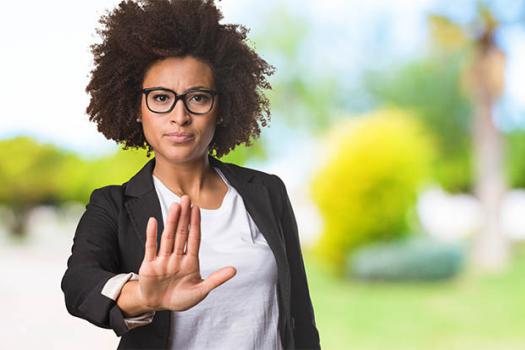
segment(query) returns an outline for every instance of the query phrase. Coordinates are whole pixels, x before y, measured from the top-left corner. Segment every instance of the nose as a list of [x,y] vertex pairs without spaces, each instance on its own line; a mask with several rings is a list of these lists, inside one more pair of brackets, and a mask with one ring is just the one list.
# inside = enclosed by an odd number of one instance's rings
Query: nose
[[174,107],[172,111],[171,111],[169,115],[171,124],[172,123],[176,123],[179,125],[185,125],[190,123],[191,121],[191,116],[189,112],[187,111],[185,107],[182,99],[181,99],[176,102]]

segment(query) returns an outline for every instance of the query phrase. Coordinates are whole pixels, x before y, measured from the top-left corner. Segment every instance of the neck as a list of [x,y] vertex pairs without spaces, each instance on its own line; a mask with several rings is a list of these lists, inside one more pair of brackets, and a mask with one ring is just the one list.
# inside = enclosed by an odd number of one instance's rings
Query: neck
[[202,191],[209,186],[210,179],[213,172],[209,163],[207,153],[203,157],[180,163],[174,163],[169,161],[162,157],[158,157],[156,153],[155,158],[155,166],[152,174],[159,179],[172,191],[179,196],[186,194],[193,198],[199,198]]

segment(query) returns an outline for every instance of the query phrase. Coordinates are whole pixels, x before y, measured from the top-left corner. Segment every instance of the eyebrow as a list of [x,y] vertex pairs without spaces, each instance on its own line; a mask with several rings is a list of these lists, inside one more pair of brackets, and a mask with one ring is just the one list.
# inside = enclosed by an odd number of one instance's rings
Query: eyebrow
[[[200,85],[196,85],[198,86],[193,86],[183,91],[182,94],[188,91],[198,89],[213,90],[213,88]],[[143,88],[146,89],[163,89],[172,91],[178,94],[177,92],[169,88],[162,86],[154,86],[156,87]]]

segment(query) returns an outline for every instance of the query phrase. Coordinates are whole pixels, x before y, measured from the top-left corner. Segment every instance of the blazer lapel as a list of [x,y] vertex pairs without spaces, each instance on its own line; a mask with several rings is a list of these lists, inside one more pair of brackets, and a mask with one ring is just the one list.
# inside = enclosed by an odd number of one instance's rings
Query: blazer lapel
[[228,180],[241,196],[247,210],[254,221],[267,240],[270,245],[279,243],[278,230],[278,225],[272,209],[273,208],[267,187],[261,183],[253,181],[254,175],[244,172],[236,171],[226,164],[210,156],[210,165],[218,167]]
[[157,221],[157,246],[160,246],[161,235],[164,228],[161,208],[159,200],[153,184],[152,174],[155,163],[155,158],[151,158],[143,167],[139,172],[128,181],[125,190],[125,194],[131,198],[126,200],[124,204],[136,233],[144,247],[146,239],[146,230],[149,217],[155,217]]

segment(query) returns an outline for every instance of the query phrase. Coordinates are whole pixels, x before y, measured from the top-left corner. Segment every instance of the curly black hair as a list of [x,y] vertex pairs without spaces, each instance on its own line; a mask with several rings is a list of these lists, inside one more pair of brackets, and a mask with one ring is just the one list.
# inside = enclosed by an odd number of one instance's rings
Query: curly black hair
[[103,41],[90,46],[94,59],[94,66],[86,91],[92,96],[86,110],[90,121],[97,123],[97,128],[105,137],[123,145],[123,149],[148,147],[147,158],[152,150],[144,135],[141,125],[135,121],[140,114],[141,91],[144,76],[148,68],[157,61],[171,56],[182,57],[189,55],[209,64],[213,72],[216,88],[221,94],[218,115],[224,120],[217,127],[208,152],[220,157],[228,153],[237,145],[244,143],[248,146],[252,145],[250,138],[258,138],[260,134],[259,120],[264,128],[270,119],[269,101],[262,89],[272,89],[266,78],[276,70],[259,56],[247,43],[248,28],[240,25],[218,23],[224,17],[212,0],[128,0],[120,2],[113,11],[108,11],[98,20],[102,27],[95,30]]

